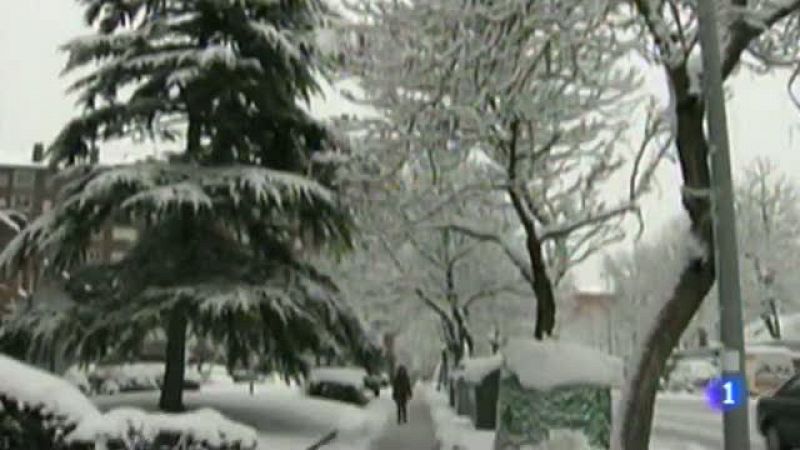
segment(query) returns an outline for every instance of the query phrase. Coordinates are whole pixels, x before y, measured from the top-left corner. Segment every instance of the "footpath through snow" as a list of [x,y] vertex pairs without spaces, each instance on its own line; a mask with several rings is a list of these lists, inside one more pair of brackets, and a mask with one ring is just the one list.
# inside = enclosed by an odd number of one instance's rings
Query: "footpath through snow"
[[[408,423],[401,425],[397,424],[396,415],[394,409],[381,437],[374,442],[371,450],[433,450],[437,449],[435,432],[429,406],[423,398],[422,388],[418,384],[413,397],[409,404],[408,417]],[[380,402],[392,402],[392,399],[384,398]]]

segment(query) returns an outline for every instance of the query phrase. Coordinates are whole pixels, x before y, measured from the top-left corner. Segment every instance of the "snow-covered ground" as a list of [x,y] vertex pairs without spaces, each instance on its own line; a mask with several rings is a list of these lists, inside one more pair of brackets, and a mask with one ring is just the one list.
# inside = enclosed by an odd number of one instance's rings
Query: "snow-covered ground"
[[[198,392],[185,392],[184,397],[187,409],[214,408],[231,419],[258,429],[260,449],[279,450],[303,450],[314,444],[332,431],[338,431],[337,439],[323,448],[327,450],[366,450],[383,429],[390,415],[391,403],[377,401],[363,408],[338,402],[322,400],[305,397],[299,388],[286,386],[279,383],[256,384],[253,396],[249,391],[249,385],[245,383],[204,389]],[[133,406],[151,411],[156,409],[159,393],[146,392],[94,397],[94,402],[103,410],[123,406]]]
[[468,418],[457,416],[449,406],[447,397],[444,391],[437,392],[434,386],[427,384],[419,390],[423,392],[424,397],[430,408],[436,436],[442,450],[458,449],[463,450],[491,450],[494,440],[495,431],[482,431],[476,430]]
[[[657,398],[653,432],[654,440],[686,444],[691,443],[711,450],[723,448],[722,435],[722,415],[713,411],[707,406],[703,397],[699,395],[677,394],[662,394]],[[766,449],[763,438],[758,432],[755,423],[755,402],[751,400],[749,408],[751,420],[750,432],[751,450],[757,450]]]

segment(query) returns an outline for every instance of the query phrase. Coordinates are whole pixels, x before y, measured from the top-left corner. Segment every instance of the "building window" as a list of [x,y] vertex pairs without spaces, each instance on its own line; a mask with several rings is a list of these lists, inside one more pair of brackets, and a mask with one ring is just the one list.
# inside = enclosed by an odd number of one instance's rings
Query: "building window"
[[111,262],[117,262],[123,259],[125,255],[125,252],[119,251],[113,251],[111,255]]
[[5,171],[1,171],[3,172],[0,172],[0,187],[8,187],[10,183],[10,177],[9,172]]
[[42,205],[42,212],[47,212],[52,209],[52,201],[48,199],[44,199]]
[[4,197],[0,197],[0,208],[7,208],[8,206],[8,202],[6,198]]
[[15,188],[32,189],[35,185],[36,175],[35,177],[35,172],[28,170],[16,170],[14,173],[14,177],[13,184]]

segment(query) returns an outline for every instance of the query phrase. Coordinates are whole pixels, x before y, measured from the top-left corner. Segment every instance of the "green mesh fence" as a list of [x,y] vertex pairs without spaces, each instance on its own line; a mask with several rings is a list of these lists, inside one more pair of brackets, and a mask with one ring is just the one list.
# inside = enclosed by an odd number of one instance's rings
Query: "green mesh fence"
[[534,446],[547,442],[551,430],[565,429],[582,431],[594,449],[609,449],[611,426],[611,397],[610,388],[586,385],[564,386],[547,391],[529,390],[522,387],[515,375],[504,370],[500,383],[497,429],[494,450],[523,450],[528,446]]

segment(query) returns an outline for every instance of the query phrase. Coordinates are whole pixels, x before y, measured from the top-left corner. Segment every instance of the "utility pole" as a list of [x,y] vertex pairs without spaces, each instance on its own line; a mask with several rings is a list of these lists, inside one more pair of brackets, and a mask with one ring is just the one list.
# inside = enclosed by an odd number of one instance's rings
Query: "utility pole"
[[[746,389],[745,375],[742,366],[744,359],[744,345],[742,311],[735,218],[733,188],[721,68],[721,55],[715,5],[714,0],[698,0],[698,10],[703,67],[702,77],[705,96],[710,147],[710,158],[712,177],[712,196],[716,258],[716,268],[719,291],[720,315],[720,336],[723,346],[721,356],[723,380],[736,379],[741,381],[740,389]],[[750,450],[748,397],[745,392],[733,408],[723,410],[724,450]]]

